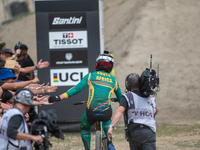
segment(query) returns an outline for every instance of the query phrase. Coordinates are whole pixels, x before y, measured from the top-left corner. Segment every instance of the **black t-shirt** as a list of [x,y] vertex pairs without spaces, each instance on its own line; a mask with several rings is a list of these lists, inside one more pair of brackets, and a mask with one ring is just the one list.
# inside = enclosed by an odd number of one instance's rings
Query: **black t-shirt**
[[120,102],[120,106],[124,107],[126,111],[127,107],[128,109],[128,104],[126,98],[122,95]]
[[30,66],[34,66],[34,65],[33,61],[29,55],[28,55],[26,59],[27,59],[28,63]]
[[[17,61],[21,67],[21,68],[30,67],[28,66],[33,66],[35,65],[31,65],[33,64],[25,58],[24,58],[20,60],[17,60]],[[24,73],[20,72],[20,74],[18,78],[20,80],[24,81],[28,81],[29,79],[29,73]]]
[[[13,94],[7,90],[3,90],[2,96],[1,96],[3,104],[4,103],[5,103],[13,97]],[[0,80],[0,86],[2,86],[5,82],[2,80]]]
[[16,135],[17,135],[18,131],[17,131],[23,121],[23,119],[21,115],[15,115],[12,117],[11,118],[8,124],[7,132],[7,136],[12,139],[15,139]]

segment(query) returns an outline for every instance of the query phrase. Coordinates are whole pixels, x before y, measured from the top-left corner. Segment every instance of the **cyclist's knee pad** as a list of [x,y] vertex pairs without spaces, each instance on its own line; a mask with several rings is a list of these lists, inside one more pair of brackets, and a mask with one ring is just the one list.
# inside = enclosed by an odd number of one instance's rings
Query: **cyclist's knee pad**
[[91,135],[89,130],[81,128],[81,137],[87,140],[90,140],[91,139]]
[[84,146],[86,150],[89,150],[90,149],[90,145],[91,137],[89,130],[87,130],[81,129],[81,135]]

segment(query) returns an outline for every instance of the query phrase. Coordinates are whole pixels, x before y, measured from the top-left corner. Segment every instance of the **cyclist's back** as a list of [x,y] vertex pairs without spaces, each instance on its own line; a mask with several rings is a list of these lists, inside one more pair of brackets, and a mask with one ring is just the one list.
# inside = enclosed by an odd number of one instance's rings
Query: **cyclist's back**
[[96,72],[89,73],[86,75],[84,77],[78,84],[65,93],[63,94],[66,98],[76,94],[82,90],[86,87],[89,86],[89,92],[88,97],[87,108],[93,111],[103,111],[109,107],[111,105],[110,100],[114,92],[118,96],[116,97],[121,97],[121,91],[119,87],[118,83],[114,77],[110,74],[104,71],[94,71]]

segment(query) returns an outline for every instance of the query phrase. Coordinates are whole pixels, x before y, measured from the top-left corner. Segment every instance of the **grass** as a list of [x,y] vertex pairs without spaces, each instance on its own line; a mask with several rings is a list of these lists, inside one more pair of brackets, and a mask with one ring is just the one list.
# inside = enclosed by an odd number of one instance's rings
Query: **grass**
[[196,141],[179,141],[174,144],[178,146],[181,147],[195,147],[199,148],[200,146],[200,140]]
[[[200,124],[188,125],[182,124],[184,125],[164,124],[157,124],[157,134],[156,132],[157,140],[157,149],[160,150],[165,150],[176,149],[183,150],[187,148],[191,150],[196,150],[200,149],[200,139],[199,141],[200,133]],[[75,134],[70,133],[66,133],[65,135],[65,139],[64,141],[56,139],[57,138],[51,137],[50,141],[53,145],[53,147],[49,149],[51,150],[61,150],[65,149],[72,150],[84,150],[81,137],[80,138],[80,133],[73,133]],[[121,124],[117,124],[117,128],[114,132],[113,137],[113,142],[117,149],[129,150],[128,144],[124,138],[124,126],[121,122]],[[95,133],[92,133],[91,136],[92,137],[91,142],[91,149],[94,149],[95,141]]]
[[158,138],[160,136],[178,136],[182,134],[189,136],[198,135],[200,135],[200,125],[196,124],[192,125],[185,125],[187,124],[180,125],[176,125],[162,124],[158,124],[157,127],[157,134]]

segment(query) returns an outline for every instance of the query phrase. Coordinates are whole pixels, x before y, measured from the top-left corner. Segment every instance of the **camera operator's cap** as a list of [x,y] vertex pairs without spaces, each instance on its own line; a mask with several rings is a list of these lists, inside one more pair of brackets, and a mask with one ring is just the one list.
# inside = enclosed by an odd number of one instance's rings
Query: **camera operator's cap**
[[1,54],[8,53],[12,55],[14,54],[11,49],[3,49],[1,53]]
[[0,80],[2,80],[10,78],[15,78],[16,80],[16,77],[10,68],[3,68],[5,69],[1,69],[0,72]]
[[28,90],[30,89],[23,88],[18,90],[15,92],[14,102],[15,101],[21,103],[25,105],[35,106],[35,104],[33,102],[33,95],[32,91]]
[[4,68],[7,68],[14,69],[14,67],[16,64],[20,64],[16,61],[14,60],[6,60],[6,62]]

